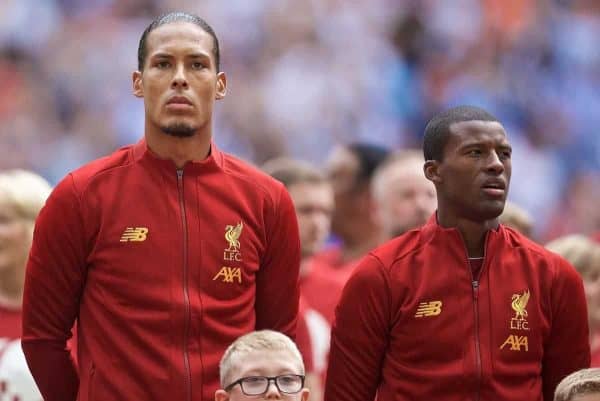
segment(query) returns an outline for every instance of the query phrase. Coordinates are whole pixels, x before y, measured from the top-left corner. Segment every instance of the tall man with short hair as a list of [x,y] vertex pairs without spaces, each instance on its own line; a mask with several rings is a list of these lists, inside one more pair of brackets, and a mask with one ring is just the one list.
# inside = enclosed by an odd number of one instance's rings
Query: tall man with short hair
[[487,111],[463,105],[438,114],[427,125],[424,138],[425,176],[435,184],[438,204],[437,211],[422,229],[410,231],[378,248],[363,259],[346,285],[336,312],[325,397],[329,401],[371,401],[377,393],[378,401],[440,400],[551,401],[557,382],[572,372],[589,366],[590,356],[585,298],[581,278],[568,262],[517,232],[498,223],[506,200],[511,174],[511,147],[502,124]]
[[[170,13],[154,20],[143,33],[139,46],[139,67],[133,74],[133,93],[144,100],[145,114],[144,139],[70,173],[56,188],[38,218],[27,270],[23,308],[23,348],[32,372],[46,401],[178,400],[195,401],[211,399],[219,384],[218,365],[223,351],[236,338],[255,329],[274,329],[294,337],[298,304],[299,237],[293,204],[282,184],[247,164],[219,150],[212,140],[213,106],[226,95],[226,77],[219,67],[219,44],[213,29],[199,17],[184,13]],[[75,321],[78,329],[78,375],[64,344]]]

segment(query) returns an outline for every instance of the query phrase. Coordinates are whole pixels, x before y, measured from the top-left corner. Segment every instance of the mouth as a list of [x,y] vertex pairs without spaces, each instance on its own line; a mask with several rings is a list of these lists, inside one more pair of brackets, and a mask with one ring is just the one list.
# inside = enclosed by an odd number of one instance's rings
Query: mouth
[[484,182],[481,188],[484,193],[492,197],[503,197],[506,192],[506,185],[504,181],[499,179],[492,179]]
[[168,108],[183,109],[188,108],[193,106],[192,102],[187,98],[183,96],[173,96],[168,100],[166,105]]

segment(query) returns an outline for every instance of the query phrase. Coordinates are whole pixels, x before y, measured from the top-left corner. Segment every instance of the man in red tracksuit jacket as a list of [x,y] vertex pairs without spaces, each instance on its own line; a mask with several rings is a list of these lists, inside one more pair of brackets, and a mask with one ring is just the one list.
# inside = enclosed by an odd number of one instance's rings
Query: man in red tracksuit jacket
[[513,230],[497,223],[506,199],[511,173],[511,150],[504,128],[492,115],[478,108],[461,106],[436,115],[428,124],[424,137],[425,174],[436,186],[438,210],[423,228],[410,231],[380,247],[364,258],[346,286],[336,312],[336,321],[333,329],[325,399],[329,401],[370,401],[377,395],[377,401],[456,401],[471,400],[494,401],[551,401],[556,384],[565,376],[589,365],[590,356],[585,298],[581,278],[567,262]]
[[[226,78],[219,70],[218,43],[213,31],[201,18],[181,12],[158,17],[144,32],[139,47],[139,70],[133,74],[133,93],[145,101],[145,140],[91,163],[68,175],[56,188],[38,218],[27,269],[23,309],[23,349],[32,372],[46,401],[180,400],[185,401],[212,400],[219,383],[218,363],[225,350],[237,337],[256,329],[274,329],[294,338],[298,304],[299,237],[293,204],[283,185],[246,164],[218,150],[212,142],[212,112],[214,101],[225,96]],[[75,320],[78,328],[78,373],[74,367],[65,344]]]

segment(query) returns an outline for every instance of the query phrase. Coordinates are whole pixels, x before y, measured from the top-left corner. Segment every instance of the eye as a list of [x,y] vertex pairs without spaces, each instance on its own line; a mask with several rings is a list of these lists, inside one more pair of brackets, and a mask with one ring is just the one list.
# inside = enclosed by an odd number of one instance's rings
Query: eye
[[200,70],[206,68],[204,64],[200,62],[193,62],[192,64],[192,68],[196,70]]
[[158,61],[155,65],[156,67],[160,69],[164,69],[169,68],[171,64],[167,61]]
[[479,149],[472,149],[467,152],[468,157],[469,156],[474,157],[480,157],[482,155],[482,151]]
[[511,157],[511,151],[505,150],[500,152],[499,155],[502,160],[510,159]]

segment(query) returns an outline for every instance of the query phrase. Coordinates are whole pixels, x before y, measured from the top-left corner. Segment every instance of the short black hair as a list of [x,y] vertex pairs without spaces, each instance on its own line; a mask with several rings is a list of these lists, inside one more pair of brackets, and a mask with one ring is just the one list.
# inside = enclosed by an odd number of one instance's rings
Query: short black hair
[[367,183],[371,180],[377,167],[383,163],[386,159],[390,152],[389,149],[373,144],[356,142],[348,145],[346,147],[350,152],[356,156],[359,162],[359,169],[356,176],[355,181],[356,184]]
[[425,129],[423,143],[423,151],[425,160],[433,160],[442,161],[444,151],[450,132],[450,126],[455,123],[469,121],[480,121],[499,122],[497,118],[485,110],[475,106],[463,105],[446,110],[434,116],[428,123]]
[[142,72],[147,54],[146,43],[148,34],[159,27],[170,23],[181,22],[187,22],[195,24],[210,35],[213,39],[213,47],[212,51],[215,59],[215,64],[217,72],[220,70],[220,56],[219,43],[216,35],[212,27],[204,20],[196,15],[184,12],[172,12],[161,15],[151,22],[144,31],[140,39],[138,49],[138,70]]

